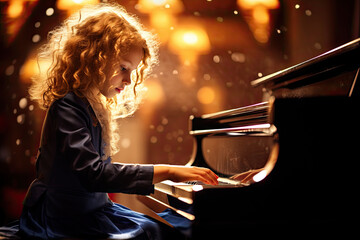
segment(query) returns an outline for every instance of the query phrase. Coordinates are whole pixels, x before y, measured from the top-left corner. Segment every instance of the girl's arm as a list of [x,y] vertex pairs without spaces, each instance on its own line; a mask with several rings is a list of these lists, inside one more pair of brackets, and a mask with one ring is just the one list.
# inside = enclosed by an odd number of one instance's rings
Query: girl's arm
[[164,180],[171,180],[175,182],[192,181],[201,181],[207,184],[217,185],[218,183],[217,178],[219,177],[209,169],[205,168],[170,165],[154,165],[154,169],[153,184],[160,182]]
[[[53,132],[47,138],[57,140],[52,143],[58,150],[49,153],[57,155],[48,157],[55,163],[47,163],[49,169],[47,170],[48,174],[52,174],[52,169],[56,169],[56,175],[58,180],[64,182],[63,178],[66,178],[67,174],[71,176],[74,175],[79,181],[85,189],[91,192],[117,192],[139,194],[148,194],[152,193],[154,188],[152,183],[153,173],[153,165],[124,164],[113,164],[107,161],[101,160],[98,148],[93,145],[93,139],[98,138],[97,134],[91,132],[92,125],[90,121],[91,117],[88,113],[87,106],[76,94],[71,93],[53,103],[49,116],[52,119],[53,125],[49,125],[45,132]],[[93,132],[97,132],[94,128]],[[50,144],[46,142],[42,144]]]

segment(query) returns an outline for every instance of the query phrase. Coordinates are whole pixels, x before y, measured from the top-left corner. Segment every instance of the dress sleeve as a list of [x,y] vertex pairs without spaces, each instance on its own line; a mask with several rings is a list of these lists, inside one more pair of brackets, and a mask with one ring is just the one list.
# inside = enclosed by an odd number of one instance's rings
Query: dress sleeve
[[86,104],[76,102],[65,98],[61,101],[58,101],[54,110],[57,123],[57,132],[56,136],[60,153],[65,158],[64,160],[69,161],[69,165],[74,173],[79,179],[83,186],[89,191],[104,192],[118,192],[140,194],[148,194],[154,192],[154,187],[152,183],[154,169],[152,165],[124,164],[117,164],[101,160],[100,156],[93,145],[91,133],[89,127],[90,117],[86,109]]

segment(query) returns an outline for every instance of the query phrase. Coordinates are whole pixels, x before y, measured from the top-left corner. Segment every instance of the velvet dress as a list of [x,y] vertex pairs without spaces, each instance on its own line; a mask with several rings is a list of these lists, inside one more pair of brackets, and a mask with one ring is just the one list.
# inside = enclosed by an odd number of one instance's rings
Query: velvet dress
[[154,168],[150,165],[136,165],[111,163],[110,159],[106,161],[101,160],[102,151],[101,128],[89,103],[72,92],[54,102],[49,109],[43,126],[41,142],[36,164],[37,177],[29,187],[20,221],[20,237],[34,237],[44,239],[52,238],[85,237],[128,239],[161,239],[163,224],[113,202],[108,197],[107,192],[117,192],[146,195],[155,191],[152,182]]

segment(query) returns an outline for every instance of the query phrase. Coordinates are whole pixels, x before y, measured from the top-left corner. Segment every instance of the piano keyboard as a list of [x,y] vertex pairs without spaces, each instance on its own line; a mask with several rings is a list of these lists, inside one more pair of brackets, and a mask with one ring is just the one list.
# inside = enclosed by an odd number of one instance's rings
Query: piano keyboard
[[[245,186],[247,185],[240,182],[240,181],[228,179],[229,178],[222,178],[220,177],[216,180],[218,180],[218,185],[223,186],[229,185],[238,186]],[[188,181],[184,183],[186,184],[193,185],[209,185],[199,181]]]
[[155,190],[168,194],[181,200],[189,204],[193,204],[193,196],[194,192],[202,191],[203,189],[220,188],[237,188],[241,187],[248,186],[248,184],[241,183],[240,181],[233,180],[226,178],[218,178],[219,185],[212,185],[206,184],[200,181],[196,181],[180,182],[178,183],[168,180],[163,181],[159,183],[155,184]]

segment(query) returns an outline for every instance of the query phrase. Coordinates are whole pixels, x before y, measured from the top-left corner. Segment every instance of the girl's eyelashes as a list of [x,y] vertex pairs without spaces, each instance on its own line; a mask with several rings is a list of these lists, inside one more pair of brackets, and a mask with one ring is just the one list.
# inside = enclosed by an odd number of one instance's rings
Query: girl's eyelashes
[[113,75],[117,75],[121,72],[124,72],[128,70],[126,67],[122,66],[119,66],[121,67],[117,69],[119,70],[115,70]]

